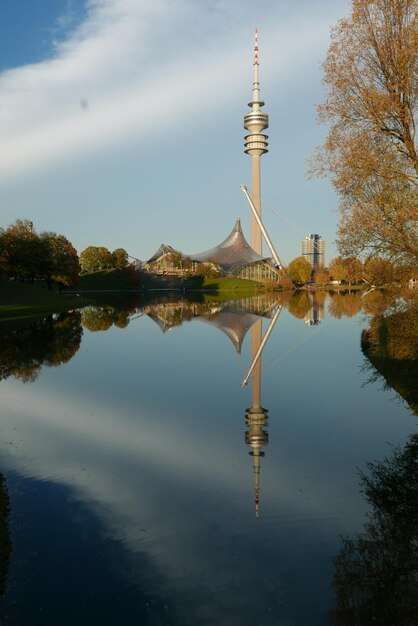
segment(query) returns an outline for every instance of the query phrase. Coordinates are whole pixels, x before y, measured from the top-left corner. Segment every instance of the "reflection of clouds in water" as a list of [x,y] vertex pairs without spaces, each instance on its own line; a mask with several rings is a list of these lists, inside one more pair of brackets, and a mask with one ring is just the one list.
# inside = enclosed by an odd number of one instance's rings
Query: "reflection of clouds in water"
[[[251,460],[241,440],[232,452],[223,444],[222,437],[201,441],[194,439],[193,434],[185,440],[183,431],[177,432],[176,426],[160,428],[151,416],[142,416],[133,424],[128,414],[113,415],[106,407],[75,402],[71,408],[65,396],[39,390],[20,397],[20,404],[16,406],[13,387],[4,390],[1,453],[4,466],[33,478],[67,485],[75,500],[87,505],[103,524],[106,532],[128,549],[134,564],[137,554],[146,555],[164,579],[165,593],[173,594],[179,609],[206,623],[212,623],[207,612],[215,593],[217,609],[227,612],[218,618],[220,624],[236,623],[237,605],[250,611],[241,623],[248,624],[253,602],[243,593],[243,586],[253,585],[253,569],[255,561],[263,561],[263,580],[270,580],[268,588],[260,582],[254,595],[267,598],[281,583],[272,554],[278,552],[281,560],[303,561],[312,544],[323,543],[335,520],[320,517],[320,510],[313,511],[301,520],[302,513],[291,500],[296,490],[287,483],[274,492],[270,486],[263,502],[269,499],[269,508],[276,502],[278,511],[261,520],[262,528],[254,529]],[[288,547],[294,540],[293,522],[297,518],[295,555]],[[243,464],[248,471],[245,478],[240,468]],[[242,517],[243,502],[249,516]],[[190,592],[193,596],[192,606],[187,605]],[[145,572],[141,577],[142,583],[150,574]],[[242,415],[242,434],[245,427]]]
[[[10,379],[3,387],[0,452],[3,467],[33,478],[67,485],[75,500],[90,508],[111,537],[121,542],[138,564],[138,554],[147,555],[180,605],[187,606],[187,594],[193,594],[193,618],[201,618],[213,594],[226,625],[231,606],[241,606],[248,624],[251,613],[246,611],[252,598],[242,596],[242,589],[255,585],[253,572],[260,572],[271,587],[266,591],[259,579],[255,595],[265,601],[283,585],[307,580],[314,569],[335,552],[338,532],[357,530],[358,518],[357,487],[348,485],[356,466],[349,446],[361,447],[360,435],[364,432],[364,420],[354,414],[349,421],[336,418],[328,406],[319,412],[320,401],[313,396],[312,373],[304,385],[311,392],[292,396],[288,386],[295,382],[290,368],[277,370],[279,378],[270,377],[262,393],[270,414],[270,443],[262,468],[261,515],[257,529],[254,525],[252,460],[244,443],[246,397],[228,367],[238,359],[226,338],[203,325],[190,325],[188,333],[161,334],[146,317],[122,331],[86,335],[77,359],[59,370],[45,370],[36,385],[23,387]],[[275,351],[292,328],[308,329],[285,312],[271,337]],[[190,380],[188,367],[198,370],[204,382],[195,393],[181,382]],[[196,345],[206,347],[205,358],[196,358]],[[341,348],[336,342],[330,342],[328,357]],[[354,391],[344,379],[344,396]],[[343,439],[344,448],[336,447],[336,435]],[[245,366],[249,364],[248,346],[244,346]],[[284,575],[285,567],[300,574]],[[335,357],[328,360],[335,369]],[[370,453],[370,440],[365,446]]]
[[[131,415],[120,412],[117,416],[104,405],[68,402],[64,395],[55,396],[53,392],[32,388],[27,400],[19,388],[20,404],[16,403],[15,391],[12,387],[4,390],[3,397],[2,438],[0,445],[3,461],[8,468],[33,478],[66,484],[74,490],[77,497],[93,506],[122,539],[128,539],[119,533],[127,533],[132,550],[140,538],[134,535],[137,524],[144,514],[159,517],[163,527],[161,507],[166,505],[171,515],[181,515],[187,525],[195,516],[192,509],[187,509],[187,500],[192,501],[198,491],[206,496],[218,485],[224,500],[232,493],[251,500],[251,462],[246,456],[246,449],[237,445],[232,451],[214,434],[212,442],[207,435],[204,440],[195,437],[195,433],[188,433],[186,442],[182,430],[177,429],[174,415],[172,427],[158,424],[152,415],[138,417],[136,422],[131,421]],[[297,497],[289,481],[276,490],[280,477],[275,477],[276,491],[270,489],[267,497],[270,503],[278,500],[288,508]],[[248,466],[247,476],[243,479],[239,469],[243,459]],[[209,517],[217,517],[218,512],[209,512],[213,503],[207,501],[206,506]],[[182,493],[182,502],[172,501],[172,493]],[[242,431],[246,426],[242,418]]]

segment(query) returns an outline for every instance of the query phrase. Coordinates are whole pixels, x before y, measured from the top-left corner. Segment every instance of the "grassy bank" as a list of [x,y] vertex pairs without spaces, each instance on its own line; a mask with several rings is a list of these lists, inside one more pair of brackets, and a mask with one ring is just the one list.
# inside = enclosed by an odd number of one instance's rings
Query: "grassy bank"
[[72,294],[59,294],[53,291],[49,291],[44,281],[39,281],[32,285],[19,283],[18,284],[4,283],[0,283],[0,323],[13,320],[41,317],[48,313],[61,312],[86,305],[91,300]]
[[206,278],[193,277],[183,282],[186,290],[191,290],[198,289],[211,292],[229,292],[234,291],[255,293],[256,292],[264,291],[263,285],[254,281],[228,277]]
[[122,271],[112,269],[84,274],[81,279],[80,292],[84,293],[97,291],[131,291],[166,290],[191,291],[200,290],[212,292],[235,291],[251,292],[263,290],[263,285],[254,281],[227,277],[207,278],[199,276],[194,276],[184,279],[179,276],[158,275],[144,272],[139,273],[139,283],[135,285],[127,274]]
[[179,276],[159,276],[143,272],[140,275],[140,281],[139,288],[144,291],[151,290],[175,290],[188,292],[191,291],[202,291],[214,293],[227,292],[244,292],[253,294],[264,290],[263,285],[254,281],[228,277],[222,277],[206,278],[202,276],[193,276],[183,279]]
[[103,270],[82,275],[79,289],[81,292],[96,291],[119,291],[136,290],[139,286],[132,283],[129,279],[129,275],[121,270],[115,269],[111,269],[107,270]]

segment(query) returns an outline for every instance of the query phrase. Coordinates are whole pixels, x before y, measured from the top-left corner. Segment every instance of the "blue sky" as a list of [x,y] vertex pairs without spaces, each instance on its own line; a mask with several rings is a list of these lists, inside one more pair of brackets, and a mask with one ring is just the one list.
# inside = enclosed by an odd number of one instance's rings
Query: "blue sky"
[[254,28],[259,28],[261,95],[270,118],[269,151],[262,159],[263,220],[279,254],[286,263],[300,254],[300,238],[314,231],[326,239],[328,261],[336,254],[334,244],[338,202],[329,181],[306,179],[307,160],[325,137],[327,128],[317,125],[315,106],[323,97],[321,64],[328,48],[331,27],[349,12],[350,0],[260,0],[257,5],[247,0],[18,0],[0,3],[0,226],[5,227],[17,218],[31,219],[38,231],[49,230],[66,235],[80,253],[87,245],[103,245],[112,250],[121,246],[138,259],[148,259],[161,243],[167,243],[187,254],[210,248],[226,238],[238,216],[249,239],[249,207],[238,185],[251,185],[251,160],[243,151],[243,118],[251,95]]

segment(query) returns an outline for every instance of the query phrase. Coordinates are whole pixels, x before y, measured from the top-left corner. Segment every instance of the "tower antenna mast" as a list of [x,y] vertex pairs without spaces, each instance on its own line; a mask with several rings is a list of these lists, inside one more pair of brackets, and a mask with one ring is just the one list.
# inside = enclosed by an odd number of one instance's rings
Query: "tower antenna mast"
[[[245,137],[245,144],[244,151],[251,156],[252,166],[252,201],[258,215],[261,216],[261,190],[260,159],[261,155],[267,152],[268,136],[262,133],[268,126],[268,115],[260,110],[265,104],[260,98],[259,77],[259,59],[258,36],[258,31],[256,28],[255,33],[255,38],[253,68],[253,78],[252,99],[248,106],[251,108],[251,112],[244,116],[244,128],[250,132]],[[262,244],[261,229],[254,216],[255,215],[251,215],[251,246],[258,254],[262,255]]]

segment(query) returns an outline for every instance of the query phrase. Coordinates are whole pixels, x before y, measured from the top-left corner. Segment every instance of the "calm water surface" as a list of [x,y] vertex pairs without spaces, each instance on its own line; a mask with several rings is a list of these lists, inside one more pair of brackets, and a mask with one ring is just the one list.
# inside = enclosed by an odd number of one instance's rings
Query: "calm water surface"
[[[380,514],[364,479],[380,469],[380,481],[395,477],[407,452],[417,467],[416,443],[417,419],[407,402],[379,376],[361,349],[362,329],[372,328],[376,340],[387,303],[375,296],[285,296],[228,302],[191,303],[167,294],[164,303],[131,302],[129,310],[107,306],[55,317],[36,326],[0,336],[1,352],[0,467],[10,499],[9,528],[11,547],[0,623],[16,626],[83,625],[206,626],[325,626],[329,624],[417,624],[416,563],[401,562],[404,612],[399,607],[399,596],[389,597],[397,582],[388,585],[378,548],[391,543],[391,529]],[[405,533],[393,540],[393,552],[416,555],[416,538]],[[246,387],[240,387],[272,318],[276,322]],[[417,514],[416,481],[406,496],[411,516]],[[385,598],[377,601],[376,590],[369,583],[371,569]],[[407,337],[402,359],[412,363]],[[359,539],[359,534],[374,547],[369,553]],[[393,464],[383,476],[384,461]],[[378,533],[387,533],[381,546]]]

